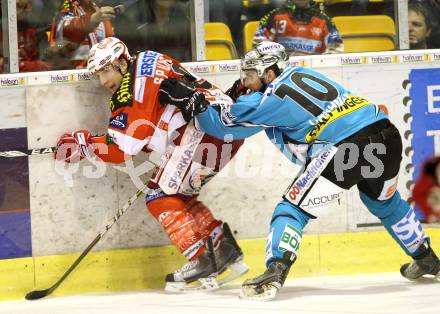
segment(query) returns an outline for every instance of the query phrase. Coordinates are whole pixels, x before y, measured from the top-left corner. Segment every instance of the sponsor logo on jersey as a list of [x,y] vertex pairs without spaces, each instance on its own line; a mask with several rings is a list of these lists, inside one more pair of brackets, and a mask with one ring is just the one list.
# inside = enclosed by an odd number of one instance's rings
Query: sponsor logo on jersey
[[340,202],[340,198],[342,197],[344,192],[342,190],[341,192],[328,195],[318,196],[320,197],[314,197],[307,200],[307,199],[302,203],[301,207],[305,209],[312,207],[318,207],[328,205],[336,202]]
[[398,175],[395,176],[395,177],[385,181],[382,189],[381,193],[377,199],[381,201],[383,201],[391,198],[394,194],[397,188],[398,180]]
[[162,212],[158,217],[158,221],[164,226],[162,227],[167,227],[171,223],[174,221],[173,216],[173,212],[169,211],[164,211],[166,212]]
[[321,46],[321,42],[316,40],[302,38],[294,37],[286,37],[284,38],[280,38],[279,41],[288,51],[297,51],[302,52],[308,54],[310,54],[318,50]]
[[278,247],[279,250],[283,252],[287,251],[292,252],[296,254],[299,248],[299,245],[301,241],[302,236],[301,232],[297,230],[292,226],[290,224],[286,224],[286,225],[282,234]]
[[143,101],[145,88],[146,82],[146,77],[138,77],[136,78],[135,87],[135,100],[138,102],[142,103]]
[[317,27],[312,27],[311,30],[312,34],[316,37],[322,36],[321,35],[323,30],[321,28]]
[[106,137],[106,144],[108,145],[115,144],[114,138],[109,134],[107,132]]
[[[159,188],[157,189],[150,189],[147,195],[146,196],[146,203],[148,203],[156,199],[166,196],[166,194],[162,191],[163,190]],[[169,212],[164,212],[166,213],[161,213],[159,216],[159,222],[160,220],[161,224],[165,217],[161,216],[164,214],[166,214]]]
[[17,86],[24,85],[24,78],[4,78],[6,79],[1,79],[0,82],[1,86]]
[[165,121],[161,120],[160,120],[158,124],[158,128],[163,130],[168,131],[169,127],[169,123]]
[[358,96],[349,95],[344,102],[340,105],[334,102],[331,107],[326,109],[322,114],[315,119],[309,122],[314,125],[313,129],[306,135],[306,141],[310,143],[315,140],[324,129],[331,123],[337,119],[353,112],[363,107],[372,104],[368,100]]
[[147,51],[141,53],[138,58],[137,72],[136,76],[146,76],[153,77],[156,69],[156,66],[159,55],[160,54],[152,51]]
[[319,155],[313,158],[303,173],[298,177],[295,180],[285,195],[286,199],[295,205],[299,205],[302,198],[313,183],[321,174],[322,172],[329,163],[338,149],[333,146],[323,150]]
[[[184,250],[183,254],[187,259],[191,259],[199,250],[204,244],[205,244],[203,240],[200,240],[197,242],[185,251]],[[185,246],[197,240],[196,236],[192,236],[185,240],[184,244]],[[199,271],[195,268],[191,269],[186,272],[186,276],[191,276],[195,274],[195,273]]]
[[418,62],[429,61],[429,55],[427,54],[420,54],[416,55],[402,55],[400,56],[401,62]]
[[391,227],[397,237],[403,244],[407,248],[410,253],[414,253],[418,249],[419,245],[423,242],[424,234],[421,225],[419,221],[416,217],[414,212],[411,208],[406,215],[400,221],[393,225]]
[[274,49],[281,49],[284,47],[281,44],[277,43],[271,43],[269,44],[263,44],[258,46],[258,48],[257,48],[260,53],[262,53],[273,50]]
[[121,103],[127,103],[133,97],[131,93],[130,92],[130,74],[128,71],[124,76],[123,78],[120,86],[116,92],[116,99]]
[[127,128],[128,120],[128,114],[123,112],[121,114],[120,112],[117,116],[110,118],[110,126],[111,126],[120,130],[124,130]]
[[113,112],[122,107],[128,106],[132,106],[133,100],[133,93],[132,95],[133,85],[132,74],[128,71],[123,77],[121,84],[115,93],[114,93],[110,102],[111,111]]
[[198,131],[193,127],[187,127],[184,134],[180,145],[175,148],[169,160],[159,181],[159,184],[165,193],[169,194],[172,190],[174,194],[179,189],[187,172],[187,170],[191,163],[193,157],[196,151],[196,149],[201,140],[204,135],[202,131]]
[[74,81],[74,79],[75,79],[73,74],[66,74],[64,75],[58,74],[54,75],[52,75],[50,76],[51,82],[56,83],[65,82]]
[[193,155],[193,147],[191,147],[187,149],[183,151],[183,152],[180,156],[175,169],[168,183],[168,187],[172,189],[175,189],[179,187],[185,174],[188,167],[191,162]]

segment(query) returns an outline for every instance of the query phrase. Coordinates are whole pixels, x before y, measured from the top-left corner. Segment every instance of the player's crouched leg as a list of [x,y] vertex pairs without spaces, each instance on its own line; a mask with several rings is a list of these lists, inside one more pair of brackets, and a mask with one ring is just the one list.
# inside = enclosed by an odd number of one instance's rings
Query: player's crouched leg
[[164,194],[158,197],[152,198],[147,195],[147,207],[150,212],[163,226],[171,241],[176,247],[176,248],[190,261],[174,272],[167,275],[165,279],[166,283],[165,291],[174,292],[181,292],[192,289],[201,290],[213,290],[219,287],[215,279],[211,276],[216,273],[217,269],[214,256],[212,241],[209,236],[207,242],[199,232],[196,222],[192,215],[187,211],[185,202],[177,196],[168,196]]
[[242,291],[240,297],[246,299],[260,300],[265,301],[274,299],[278,291],[282,287],[290,269],[291,265],[295,262],[302,236],[302,231],[309,219],[307,215],[293,205],[286,201],[282,201],[277,205],[272,218],[270,231],[266,246],[266,271],[260,276],[246,280],[242,285]]
[[211,237],[214,247],[214,253],[217,269],[216,273],[218,285],[222,285],[233,280],[238,278],[247,273],[248,269],[247,265],[243,262],[243,253],[232,233],[227,223],[222,223],[214,218],[213,214],[207,206],[195,198],[192,198],[187,201],[188,207],[188,211],[196,221],[200,233],[204,238]]

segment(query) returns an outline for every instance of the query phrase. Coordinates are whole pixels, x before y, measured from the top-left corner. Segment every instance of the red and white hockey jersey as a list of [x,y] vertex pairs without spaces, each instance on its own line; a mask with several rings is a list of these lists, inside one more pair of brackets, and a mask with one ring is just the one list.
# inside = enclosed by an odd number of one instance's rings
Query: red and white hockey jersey
[[[160,169],[156,169],[156,174],[154,180],[167,194],[182,193],[189,195],[196,194],[201,187],[200,183],[195,186],[191,180],[200,180],[199,176],[210,177],[224,166],[239,148],[243,141],[224,143],[195,129],[192,123],[187,124],[179,110],[174,106],[169,105],[165,106],[161,105],[158,100],[158,93],[161,82],[168,77],[193,81],[199,90],[203,91],[207,100],[213,103],[228,105],[232,105],[232,100],[217,87],[202,79],[197,78],[189,72],[177,61],[168,56],[152,51],[146,51],[138,54],[136,58],[123,78],[121,85],[112,96],[110,103],[112,113],[108,127],[108,133],[104,136],[92,138],[92,142],[96,144],[95,154],[105,162],[120,163],[126,160],[126,155],[131,156],[137,155],[141,150],[158,152],[164,156]],[[174,168],[182,166],[179,160],[184,161],[190,157],[191,163],[185,164],[186,170],[175,177],[178,172]],[[216,147],[211,151],[207,151],[205,147]],[[189,154],[187,147],[193,151]],[[175,150],[174,146],[180,147]]]

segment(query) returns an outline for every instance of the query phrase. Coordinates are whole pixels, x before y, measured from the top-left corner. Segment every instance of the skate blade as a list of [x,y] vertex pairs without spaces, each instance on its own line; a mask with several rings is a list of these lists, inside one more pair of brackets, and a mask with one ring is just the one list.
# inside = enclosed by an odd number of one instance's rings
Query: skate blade
[[278,290],[275,286],[268,284],[264,284],[260,289],[256,289],[256,287],[250,285],[242,286],[242,288],[241,292],[239,296],[239,299],[243,300],[262,301],[270,301],[275,299],[277,294]]
[[219,289],[219,285],[215,277],[210,277],[206,278],[201,278],[191,283],[181,282],[167,282],[164,290],[167,292],[175,293],[200,292],[204,292],[211,291]]
[[233,263],[234,264],[229,265],[227,269],[217,277],[217,281],[220,286],[239,278],[248,272],[249,268],[243,261],[244,260],[240,259]]
[[421,283],[426,283],[439,282],[440,280],[440,270],[438,273],[434,275],[432,274],[426,274],[420,277],[415,280],[412,280]]
[[416,283],[426,283],[439,282],[440,280],[440,269],[439,272],[436,274],[427,274],[421,275],[421,276],[416,278],[404,277],[405,278],[410,281]]

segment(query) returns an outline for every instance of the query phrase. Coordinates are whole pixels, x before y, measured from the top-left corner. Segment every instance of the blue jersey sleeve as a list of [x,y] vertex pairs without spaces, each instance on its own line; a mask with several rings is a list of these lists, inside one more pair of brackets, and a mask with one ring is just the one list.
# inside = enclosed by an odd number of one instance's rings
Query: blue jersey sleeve
[[199,128],[208,134],[222,140],[235,140],[247,138],[263,130],[265,127],[252,122],[252,118],[258,110],[263,94],[259,93],[254,93],[250,95],[239,97],[236,103],[229,106],[224,105],[216,106],[209,106],[207,110],[197,115],[196,119],[196,123]]

